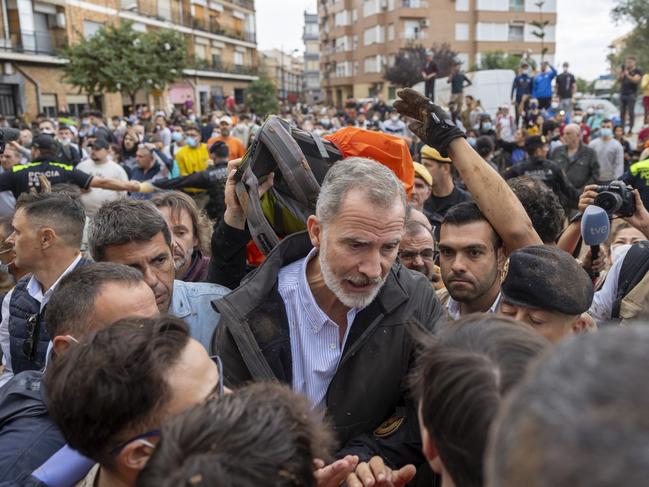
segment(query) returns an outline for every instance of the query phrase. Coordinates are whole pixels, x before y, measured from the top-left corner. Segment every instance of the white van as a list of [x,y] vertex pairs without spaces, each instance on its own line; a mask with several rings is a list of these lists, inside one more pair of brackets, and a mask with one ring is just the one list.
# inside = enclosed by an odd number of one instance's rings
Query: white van
[[[480,100],[483,107],[488,114],[495,115],[499,107],[503,105],[508,105],[512,111],[511,95],[513,82],[516,75],[513,70],[499,69],[497,70],[486,70],[466,73],[467,78],[471,79],[472,85],[464,89],[464,94],[473,96],[476,100]],[[451,85],[447,82],[448,77],[436,79],[435,90],[435,102],[443,107],[447,107],[450,100],[451,92]],[[424,94],[424,82],[420,82],[412,88]]]

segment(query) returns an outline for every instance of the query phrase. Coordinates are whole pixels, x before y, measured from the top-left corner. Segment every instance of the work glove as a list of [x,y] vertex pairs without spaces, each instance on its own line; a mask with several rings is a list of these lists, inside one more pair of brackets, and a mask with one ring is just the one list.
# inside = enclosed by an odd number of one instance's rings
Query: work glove
[[443,157],[448,157],[448,146],[455,138],[466,138],[465,133],[455,125],[448,113],[423,95],[413,89],[405,88],[396,93],[399,98],[393,104],[394,108],[401,114],[415,120],[409,124],[409,129],[428,145],[437,149]]

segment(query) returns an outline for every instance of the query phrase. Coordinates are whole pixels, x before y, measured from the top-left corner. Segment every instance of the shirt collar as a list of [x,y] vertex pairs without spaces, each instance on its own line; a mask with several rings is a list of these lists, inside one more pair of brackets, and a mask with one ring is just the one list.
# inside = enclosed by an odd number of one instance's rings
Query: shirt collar
[[[308,321],[311,325],[315,333],[318,333],[327,322],[333,322],[329,316],[319,307],[315,299],[308,283],[307,274],[307,266],[311,259],[315,258],[318,253],[318,248],[313,248],[302,262],[300,271],[298,277],[298,296],[304,307]],[[356,315],[360,310],[357,308],[351,308],[347,314],[347,328],[348,330]]]
[[81,259],[81,255],[79,254],[52,285],[50,288],[43,293],[41,285],[32,273],[32,275],[27,285],[27,290],[30,296],[38,301],[42,304],[46,304],[49,298],[56,288],[62,278],[74,270]]
[[179,318],[183,318],[190,315],[192,312],[189,302],[185,294],[185,285],[184,281],[175,279],[173,283],[171,305],[169,311],[169,313]]
[[[460,303],[455,300],[449,295],[447,303],[447,311],[450,318],[454,320],[458,320],[461,318],[460,307]],[[498,309],[501,299],[501,293],[499,293],[494,302],[488,311],[488,313],[496,313]]]

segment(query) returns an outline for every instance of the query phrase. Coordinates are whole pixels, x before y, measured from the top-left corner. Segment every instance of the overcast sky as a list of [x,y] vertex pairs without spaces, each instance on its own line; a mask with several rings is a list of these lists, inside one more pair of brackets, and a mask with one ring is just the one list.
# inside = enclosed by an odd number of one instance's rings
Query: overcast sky
[[[627,33],[630,29],[628,25],[615,25],[610,18],[610,11],[615,2],[611,0],[557,0],[558,8],[557,49],[557,62],[569,61],[575,75],[588,79],[593,79],[606,71],[605,58],[612,40]],[[304,9],[316,13],[317,0],[256,0],[257,15],[258,43],[260,49],[283,48],[287,51],[297,48],[303,51],[302,34]]]

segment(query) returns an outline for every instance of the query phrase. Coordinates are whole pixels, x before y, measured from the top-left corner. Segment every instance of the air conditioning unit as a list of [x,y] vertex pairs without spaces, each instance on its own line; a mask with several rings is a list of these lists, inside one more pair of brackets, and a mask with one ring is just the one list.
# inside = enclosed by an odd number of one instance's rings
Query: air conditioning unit
[[430,22],[429,19],[424,19],[420,20],[420,25],[422,28],[426,28],[430,26]]

